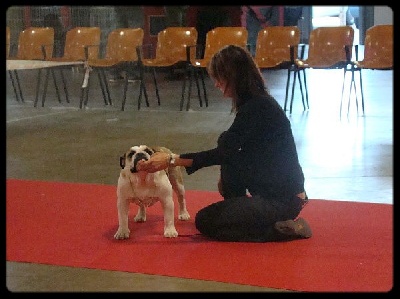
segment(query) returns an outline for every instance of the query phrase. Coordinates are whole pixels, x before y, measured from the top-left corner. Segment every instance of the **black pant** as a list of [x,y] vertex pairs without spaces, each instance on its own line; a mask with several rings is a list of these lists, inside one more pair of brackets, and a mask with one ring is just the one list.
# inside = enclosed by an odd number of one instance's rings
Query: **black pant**
[[226,241],[256,242],[281,241],[289,237],[282,235],[274,229],[274,224],[278,221],[282,221],[296,218],[301,211],[303,201],[295,195],[290,198],[263,198],[259,195],[255,195],[251,197],[246,196],[246,187],[243,182],[245,181],[240,172],[232,165],[221,165],[221,177],[224,200],[210,205],[202,209],[196,214],[195,221],[196,228],[204,235],[217,240]]
[[200,210],[195,217],[195,223],[197,230],[204,235],[216,240],[238,242],[257,242],[282,241],[290,239],[291,237],[283,235],[274,229],[274,225],[277,221],[281,221],[291,219],[295,219],[301,211],[301,199],[296,196],[284,207],[279,203],[267,200],[258,196],[249,197],[244,196],[228,199],[214,203]]

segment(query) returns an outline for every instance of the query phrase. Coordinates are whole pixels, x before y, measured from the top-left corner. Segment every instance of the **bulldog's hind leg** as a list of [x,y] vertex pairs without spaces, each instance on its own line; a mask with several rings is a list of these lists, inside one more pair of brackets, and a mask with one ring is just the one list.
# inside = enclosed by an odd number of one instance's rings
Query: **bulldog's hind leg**
[[145,222],[146,220],[146,208],[143,206],[139,206],[138,211],[135,217],[134,216],[134,221],[137,222]]
[[186,207],[185,192],[185,188],[183,182],[183,178],[180,167],[171,167],[169,170],[169,179],[171,183],[173,189],[176,194],[178,199],[179,209],[178,219],[181,220],[188,220],[190,219],[190,215]]

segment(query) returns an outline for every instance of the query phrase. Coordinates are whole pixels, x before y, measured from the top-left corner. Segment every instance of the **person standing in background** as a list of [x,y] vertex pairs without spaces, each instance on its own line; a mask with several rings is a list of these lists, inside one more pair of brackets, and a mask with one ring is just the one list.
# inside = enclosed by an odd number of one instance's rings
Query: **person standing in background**
[[130,6],[115,6],[115,10],[117,18],[117,28],[143,28],[144,26],[144,15],[142,6],[128,5]]
[[[144,14],[142,6],[129,5],[127,6],[115,6],[116,20],[116,28],[144,28]],[[110,73],[112,77],[109,82],[114,82],[125,79],[119,68],[114,68]],[[126,74],[128,77],[128,81],[131,82],[135,80],[139,77],[134,71],[130,71]]]
[[284,26],[296,26],[298,25],[298,21],[302,18],[303,8],[303,6],[285,6],[284,9]]
[[200,8],[197,15],[196,26],[198,33],[198,43],[199,45],[198,54],[200,57],[204,57],[204,53],[206,41],[206,36],[209,31],[217,27],[226,26],[231,26],[231,21],[229,17],[229,14],[226,8],[222,6],[205,6]]
[[67,29],[65,28],[64,27],[58,15],[54,13],[50,13],[50,14],[45,15],[43,21],[43,25],[46,27],[52,27],[54,30],[54,57],[62,57],[64,53],[65,42]]
[[[167,5],[169,6],[164,6],[164,10],[166,22],[166,27],[185,27],[187,26],[186,15],[188,6],[179,6]],[[165,78],[165,79],[170,81],[177,80],[181,80],[183,75],[183,73],[175,72],[177,69],[173,67],[169,69],[169,73]]]
[[164,8],[166,19],[166,27],[185,27],[187,22],[186,21],[186,11],[188,7],[189,6],[177,6],[167,5],[169,6],[164,6]]
[[248,43],[250,52],[254,57],[255,53],[256,45],[258,33],[261,29],[270,26],[274,26],[278,24],[278,15],[276,12],[276,7],[272,6],[251,6],[247,5],[242,7],[242,13],[241,20],[242,26],[248,30]]

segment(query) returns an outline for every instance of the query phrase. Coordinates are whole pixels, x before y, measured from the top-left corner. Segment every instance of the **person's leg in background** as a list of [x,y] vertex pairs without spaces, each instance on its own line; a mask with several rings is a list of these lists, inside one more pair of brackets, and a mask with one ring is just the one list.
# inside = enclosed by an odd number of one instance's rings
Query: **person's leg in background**
[[[182,6],[166,5],[168,6],[164,6],[164,10],[166,19],[166,27],[185,27],[187,23],[186,20],[186,14],[188,6],[186,6],[180,5]],[[182,79],[183,73],[177,73],[175,72],[176,68],[170,68],[170,72],[169,73],[166,77],[167,80],[178,80]]]
[[279,23],[279,17],[278,6],[242,6],[242,26],[245,26],[248,32],[248,47],[252,55],[255,56],[257,39],[259,31],[267,26],[277,26]]
[[256,45],[258,33],[261,28],[261,21],[260,21],[252,10],[246,6],[244,6],[242,10],[242,14],[244,14],[245,21],[245,25],[248,32],[248,45],[250,53],[254,56],[255,54]]
[[[115,11],[117,19],[116,22],[118,28],[144,28],[144,14],[142,6],[115,6]],[[128,76],[128,81],[132,82],[132,81],[136,80],[140,77],[135,70],[128,70],[126,74],[122,73],[121,69],[116,68],[109,72],[111,76],[110,82],[114,82],[118,81],[123,80],[125,75]]]

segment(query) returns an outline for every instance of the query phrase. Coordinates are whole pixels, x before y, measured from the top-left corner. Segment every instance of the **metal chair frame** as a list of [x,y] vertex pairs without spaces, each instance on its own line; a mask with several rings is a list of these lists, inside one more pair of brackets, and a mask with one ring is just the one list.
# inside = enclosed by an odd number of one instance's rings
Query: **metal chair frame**
[[[101,36],[101,31],[100,27],[74,27],[66,32],[65,44],[64,49],[64,53],[62,57],[52,57],[47,59],[48,61],[65,62],[82,62],[86,63],[89,59],[97,59],[99,56],[99,52]],[[59,70],[62,80],[67,102],[69,103],[69,95],[63,70],[66,66],[54,67],[54,68]],[[81,89],[81,95],[80,108],[83,108],[83,103],[84,93],[87,88]],[[83,81],[83,85],[85,85],[85,78],[87,78],[89,74],[89,68],[85,67],[85,72]],[[47,84],[47,80],[45,83],[45,90],[42,101],[42,106],[44,106]],[[105,103],[107,106],[108,103],[105,98]],[[51,68],[47,68],[49,73]],[[72,69],[69,65],[68,69]]]
[[[379,24],[381,25],[375,25],[367,29],[364,41],[364,56],[363,60],[359,60],[359,49],[358,45],[355,45],[355,60],[344,69],[345,75],[349,70],[351,73],[351,79],[348,103],[347,114],[349,114],[350,108],[350,103],[352,91],[352,87],[354,90],[357,112],[358,110],[358,99],[355,78],[355,72],[358,72],[359,76],[359,83],[361,95],[361,103],[363,116],[365,112],[364,96],[362,80],[362,69],[381,70],[393,70],[393,25]],[[344,85],[343,87],[340,108],[340,113],[342,110],[342,106],[344,90]]]
[[[186,80],[189,74],[190,70],[189,71],[190,58],[195,58],[194,54],[190,54],[187,49],[196,45],[197,43],[198,33],[195,27],[167,27],[167,28],[159,32],[157,36],[157,43],[154,58],[146,58],[142,57],[140,62],[142,67],[152,72],[153,80],[155,86],[158,103],[160,106],[160,99],[157,81],[156,78],[156,68],[165,69],[171,69],[172,67],[181,68],[184,70],[184,77],[182,87],[180,110],[182,110],[182,103],[184,99],[184,95],[186,88]],[[151,50],[148,45],[146,45],[147,49],[142,49],[141,53],[143,54]],[[198,94],[201,102],[200,93],[200,88],[197,82]]]
[[[347,66],[351,64],[351,53],[353,45],[354,35],[354,29],[350,26],[333,26],[331,27],[319,27],[312,30],[309,37],[308,57],[305,59],[295,59],[295,73],[297,73],[304,70],[303,77],[304,85],[307,92],[306,69],[346,69]],[[294,98],[294,87],[296,83],[296,77],[295,75],[292,87],[292,95],[290,105],[290,113],[292,113],[292,109]],[[343,76],[343,87],[345,82],[345,76]],[[308,102],[308,91],[306,97]]]
[[[140,91],[138,101],[138,109],[140,109],[141,98],[143,92],[147,106],[149,106],[148,97],[143,76],[142,68],[139,67],[140,48],[143,42],[144,32],[143,28],[117,28],[109,33],[107,41],[105,58],[90,59],[87,61],[87,65],[92,72],[97,72],[98,78],[105,103],[112,105],[112,100],[110,94],[109,86],[107,78],[106,71],[115,68],[122,70],[126,70],[129,68],[139,68],[140,72]],[[124,111],[128,86],[128,77],[125,75],[124,85],[124,89],[121,110]],[[88,83],[84,102],[84,106],[88,104],[89,83]],[[83,90],[86,87],[82,87]]]
[[[304,110],[309,109],[308,94],[306,91],[306,100],[307,106],[306,106],[304,97],[302,81],[300,79],[300,72],[295,73],[295,59],[301,58],[302,59],[304,55],[304,45],[300,45],[300,29],[296,26],[270,26],[260,30],[257,37],[256,47],[254,59],[260,69],[275,70],[287,69],[287,77],[284,110],[286,109],[289,93],[289,89],[292,73],[298,75]],[[299,47],[301,47],[300,56],[298,55]],[[304,69],[303,71],[303,77],[304,75]]]
[[[192,80],[194,77],[197,85],[199,87],[198,78],[199,75],[202,81],[203,93],[206,107],[208,107],[208,100],[204,78],[207,74],[206,69],[213,55],[222,48],[227,45],[236,45],[247,49],[248,30],[244,27],[239,27],[231,26],[229,27],[217,27],[207,32],[203,58],[192,58],[195,54],[200,52],[200,46],[196,45],[194,50],[189,48],[191,58],[189,65],[189,87],[186,106],[186,110],[189,110],[190,106],[191,88]],[[184,103],[184,96],[182,99],[180,106],[182,111]],[[200,105],[201,107],[202,105],[201,99],[199,95]]]

